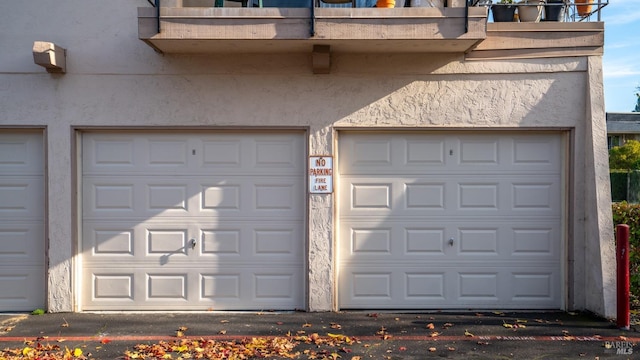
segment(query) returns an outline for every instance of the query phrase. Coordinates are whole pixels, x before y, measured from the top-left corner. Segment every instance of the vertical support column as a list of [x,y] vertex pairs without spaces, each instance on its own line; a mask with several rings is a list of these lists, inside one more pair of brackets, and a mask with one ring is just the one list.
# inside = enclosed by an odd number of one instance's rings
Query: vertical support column
[[49,240],[48,253],[48,283],[47,310],[51,312],[71,312],[75,310],[73,306],[74,302],[72,287],[72,276],[73,242],[76,237],[73,230],[73,213],[71,184],[73,183],[72,178],[71,144],[72,138],[68,125],[64,123],[60,125],[53,125],[48,128],[47,138],[48,174],[48,236]]
[[585,203],[584,216],[586,220],[585,237],[585,285],[586,309],[607,318],[613,318],[615,314],[615,244],[613,232],[613,224],[611,208],[611,199],[605,114],[601,56],[589,56],[587,62],[585,103],[587,108],[585,112],[586,131],[585,136]]
[[[333,296],[334,290],[334,207],[335,185],[333,194],[308,194],[308,311],[333,311],[334,300]],[[309,136],[309,155],[333,155],[333,139],[330,126],[323,128],[311,128]]]

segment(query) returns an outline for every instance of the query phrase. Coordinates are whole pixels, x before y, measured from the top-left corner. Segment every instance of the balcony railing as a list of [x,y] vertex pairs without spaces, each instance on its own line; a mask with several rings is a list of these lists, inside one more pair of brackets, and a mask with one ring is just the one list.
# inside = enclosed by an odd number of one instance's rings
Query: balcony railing
[[[326,55],[332,53],[457,53],[468,59],[488,59],[601,55],[604,41],[604,25],[599,20],[602,9],[608,4],[608,0],[594,0],[593,4],[569,3],[552,4],[556,0],[516,5],[543,9],[537,22],[511,21],[499,23],[493,20],[493,9],[503,6],[486,0],[398,0],[406,7],[392,8],[371,7],[375,2],[389,0],[147,0],[154,6],[138,8],[139,38],[160,52],[196,54],[219,53],[310,53],[326,60],[317,62],[327,64]],[[427,1],[438,2],[449,5],[444,7],[410,7]],[[563,15],[556,21],[551,21],[547,13],[554,9],[564,9]],[[592,5],[588,11],[582,11],[581,5]]]
[[[489,19],[494,22],[501,22],[506,21],[496,19],[496,12],[509,8],[515,11],[515,17],[507,21],[511,22],[538,22],[543,21],[580,22],[601,21],[602,9],[609,3],[608,0],[515,0],[510,3],[503,3],[499,0],[474,0],[472,6],[484,6],[491,9],[491,15]],[[535,17],[524,18],[523,15],[535,14],[537,9],[541,16],[534,21]]]
[[[239,2],[224,0],[152,0],[155,7],[138,9],[139,37],[161,52],[168,53],[253,52],[308,52],[316,45],[330,46],[332,52],[463,52],[469,50],[486,37],[487,7],[427,7],[377,8],[360,6],[376,0],[358,0],[354,3],[334,4],[325,0],[311,6],[311,0],[243,0]],[[261,1],[263,8],[258,7]]]

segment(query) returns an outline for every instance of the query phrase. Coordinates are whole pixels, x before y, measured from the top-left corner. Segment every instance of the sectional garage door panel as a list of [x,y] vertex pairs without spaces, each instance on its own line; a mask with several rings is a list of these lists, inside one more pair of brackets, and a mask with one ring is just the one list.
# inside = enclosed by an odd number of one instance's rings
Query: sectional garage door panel
[[560,184],[556,181],[557,175],[536,174],[516,175],[505,174],[500,176],[486,174],[470,176],[466,174],[427,175],[419,177],[412,175],[400,179],[389,176],[377,176],[373,173],[365,175],[341,175],[341,179],[350,186],[344,189],[349,195],[351,205],[342,209],[342,214],[348,216],[370,216],[393,217],[422,216],[427,213],[434,216],[494,216],[498,215],[516,217],[525,215],[542,216],[556,216],[560,214],[561,208],[557,199],[560,194]]
[[401,165],[405,174],[423,174],[425,169],[445,169],[451,173],[464,173],[470,171],[477,173],[498,173],[502,171],[511,172],[516,168],[533,173],[557,173],[561,166],[561,143],[557,137],[534,136],[514,134],[506,136],[498,135],[487,136],[476,133],[467,133],[461,137],[435,133],[428,135],[418,133],[395,136],[373,133],[360,135],[356,138],[340,138],[341,159],[339,163],[341,174],[362,174],[366,173],[391,174]]
[[[375,265],[341,268],[348,275],[341,279],[345,284],[341,288],[347,294],[341,294],[341,300],[353,308],[404,308],[408,309],[473,308],[517,308],[521,309],[540,308],[556,308],[560,283],[559,274],[549,271],[542,270],[538,267],[523,267],[516,262],[498,267],[466,265],[462,271],[458,266],[444,264],[426,270],[424,265],[416,265],[404,264],[401,268],[385,267],[384,270]],[[518,272],[504,272],[504,266],[518,267]],[[514,284],[506,287],[506,283]],[[503,304],[507,299],[509,304]]]
[[560,134],[544,133],[531,134],[509,133],[480,135],[471,133],[393,134],[360,133],[341,135],[340,140],[339,300],[341,308],[545,308],[556,309],[561,307],[561,250],[562,246],[561,139]]
[[249,310],[302,308],[304,304],[304,231],[304,146],[301,134],[139,134],[96,134],[85,134],[83,141],[83,269],[83,309],[182,309]]
[[44,198],[44,156],[41,132],[19,131],[9,131],[3,130],[0,135],[0,311],[30,311],[36,308],[45,308],[45,275]]

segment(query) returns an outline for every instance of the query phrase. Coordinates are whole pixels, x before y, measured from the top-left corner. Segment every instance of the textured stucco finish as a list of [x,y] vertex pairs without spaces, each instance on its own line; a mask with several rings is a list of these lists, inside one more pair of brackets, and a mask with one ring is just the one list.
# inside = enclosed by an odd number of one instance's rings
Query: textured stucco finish
[[[613,222],[610,208],[611,200],[608,155],[606,133],[606,117],[603,101],[602,59],[598,57],[589,58],[589,82],[588,91],[587,118],[592,120],[586,122],[587,132],[586,147],[591,150],[584,155],[588,165],[586,172],[585,196],[587,203],[597,205],[587,207],[585,217],[587,221],[587,235],[585,239],[585,250],[586,300],[585,308],[608,317],[614,317],[616,313],[616,269],[614,261],[606,261],[606,259],[615,259],[615,244],[613,232]],[[603,264],[603,270],[589,265],[595,264]]]
[[[136,7],[149,4],[144,0],[116,0],[105,2],[74,0],[54,5],[41,0],[0,5],[0,28],[6,39],[0,59],[0,127],[46,126],[47,158],[49,268],[48,275],[48,310],[56,312],[77,310],[74,272],[80,259],[75,257],[78,234],[75,223],[77,182],[74,130],[92,128],[168,128],[201,129],[263,127],[307,130],[309,155],[334,155],[340,131],[352,129],[438,129],[487,131],[525,129],[566,131],[568,141],[567,174],[567,265],[566,270],[568,309],[587,309],[608,317],[614,316],[612,272],[615,267],[608,177],[601,59],[585,57],[465,62],[460,54],[396,55],[341,54],[333,56],[330,75],[312,75],[310,54],[178,56],[160,56],[137,38]],[[308,311],[336,310],[335,275],[336,194],[307,196]],[[34,40],[52,41],[68,49],[67,74],[53,76],[34,64],[30,50]],[[25,22],[26,15],[39,21]]]

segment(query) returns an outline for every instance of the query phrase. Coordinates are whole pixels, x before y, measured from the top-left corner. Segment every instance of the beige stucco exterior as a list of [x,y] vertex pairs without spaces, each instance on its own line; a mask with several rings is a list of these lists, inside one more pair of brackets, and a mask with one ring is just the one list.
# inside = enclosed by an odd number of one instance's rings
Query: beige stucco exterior
[[[277,128],[307,130],[309,155],[335,154],[339,132],[354,129],[378,129],[469,130],[486,131],[543,129],[564,132],[567,140],[566,189],[566,237],[565,274],[567,309],[586,309],[610,318],[615,316],[615,264],[613,228],[611,217],[601,55],[502,60],[465,60],[464,53],[392,54],[334,53],[330,75],[314,75],[311,70],[309,53],[160,55],[138,38],[136,8],[147,4],[145,0],[75,1],[53,4],[45,1],[7,2],[0,5],[0,131],[4,128],[41,128],[46,136],[46,162],[48,267],[47,310],[54,312],[76,311],[77,292],[82,291],[76,283],[78,226],[77,132],[87,128],[132,129],[160,129]],[[309,194],[307,212],[308,311],[336,311],[335,278],[335,195]],[[51,41],[67,49],[66,74],[49,74],[33,62],[31,47],[36,40]]]

